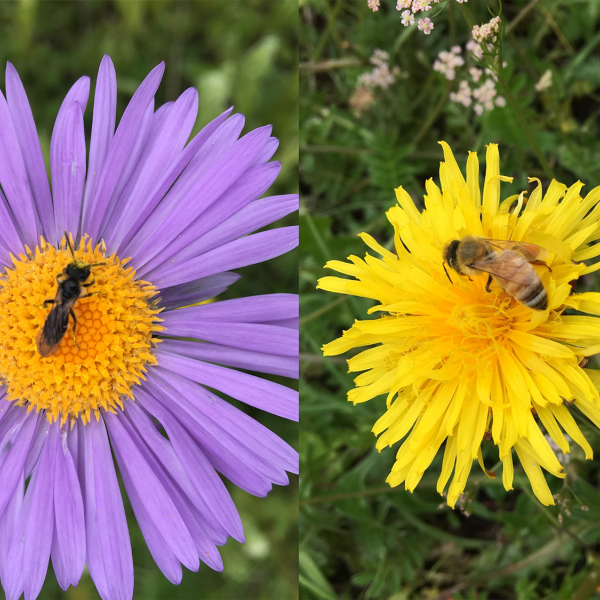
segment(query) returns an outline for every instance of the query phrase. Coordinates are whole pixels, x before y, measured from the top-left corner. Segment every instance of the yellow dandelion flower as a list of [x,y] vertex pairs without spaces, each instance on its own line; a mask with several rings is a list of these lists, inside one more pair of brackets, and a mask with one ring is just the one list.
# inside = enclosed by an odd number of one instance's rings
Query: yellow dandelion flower
[[[555,504],[542,469],[561,479],[566,476],[544,433],[544,429],[564,454],[571,451],[564,432],[592,459],[592,450],[570,412],[573,405],[600,428],[600,371],[584,368],[587,357],[600,352],[600,292],[573,293],[574,284],[580,276],[600,269],[600,262],[583,263],[600,255],[600,186],[581,197],[581,181],[569,187],[553,180],[544,194],[540,180],[527,201],[523,193],[501,200],[500,183],[513,179],[500,175],[498,145],[487,146],[485,183],[480,193],[478,155],[470,152],[464,177],[448,145],[441,141],[445,160],[440,167],[441,190],[431,179],[426,182],[425,208],[421,213],[403,187],[396,189],[397,204],[386,213],[395,231],[395,253],[384,248],[366,233],[359,236],[379,256],[349,257],[350,263],[331,261],[325,266],[355,279],[324,277],[317,286],[328,291],[376,299],[380,303],[368,312],[382,314],[377,319],[358,321],[338,339],[323,347],[325,356],[337,355],[354,348],[372,346],[348,360],[350,372],[362,371],[347,398],[356,404],[387,393],[387,410],[373,427],[379,451],[404,439],[387,482],[413,491],[445,441],[443,464],[437,488],[441,495],[454,472],[446,498],[452,508],[463,491],[475,458],[484,470],[481,446],[485,438],[498,446],[504,488],[513,489],[513,448],[531,483],[534,493],[544,505]],[[530,309],[501,288],[497,277],[488,285],[486,273],[471,277],[459,275],[454,269],[444,273],[443,249],[451,242],[469,236],[531,244],[543,248],[544,264],[531,263],[547,292],[547,308]]]

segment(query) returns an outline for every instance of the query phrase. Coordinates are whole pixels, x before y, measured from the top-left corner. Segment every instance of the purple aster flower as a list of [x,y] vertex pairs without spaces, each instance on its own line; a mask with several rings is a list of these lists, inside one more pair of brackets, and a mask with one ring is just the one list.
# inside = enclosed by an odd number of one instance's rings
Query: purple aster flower
[[[242,522],[219,474],[253,495],[265,496],[274,484],[287,485],[287,471],[297,473],[297,454],[282,439],[220,397],[220,393],[287,419],[298,419],[297,393],[287,387],[235,369],[298,377],[298,300],[294,294],[275,294],[198,304],[224,291],[240,277],[231,270],[264,261],[290,251],[298,242],[297,227],[286,227],[253,233],[297,209],[297,195],[262,197],[277,177],[281,164],[270,160],[279,144],[266,126],[240,137],[245,118],[228,110],[208,124],[186,145],[197,115],[197,93],[192,88],[155,111],[154,99],[165,65],[156,66],[137,89],[115,131],[116,79],[113,63],[107,55],[100,65],[95,94],[90,148],[87,160],[83,118],[91,80],[83,76],[70,90],[60,108],[50,142],[51,192],[30,106],[16,70],[8,63],[6,75],[6,98],[0,93],[0,282],[0,576],[7,600],[37,598],[51,558],[59,586],[78,585],[85,563],[100,594],[104,600],[126,600],[133,596],[133,565],[129,534],[113,458],[114,454],[137,521],[158,567],[173,584],[182,581],[182,565],[195,572],[201,561],[217,571],[224,568],[217,548],[229,537],[244,542]],[[57,318],[58,343],[50,342],[45,325],[51,313]],[[73,243],[74,259],[63,231]]]

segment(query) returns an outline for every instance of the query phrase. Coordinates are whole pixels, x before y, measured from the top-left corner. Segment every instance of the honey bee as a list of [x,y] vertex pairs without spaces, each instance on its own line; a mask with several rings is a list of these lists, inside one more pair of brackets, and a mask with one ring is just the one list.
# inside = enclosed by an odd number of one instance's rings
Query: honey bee
[[90,287],[95,282],[95,278],[88,283],[84,283],[90,276],[92,267],[104,265],[106,263],[96,263],[90,264],[76,258],[74,251],[66,231],[65,234],[66,240],[74,260],[57,276],[58,288],[55,298],[45,300],[43,305],[52,304],[52,308],[36,337],[37,350],[42,357],[49,357],[57,353],[68,326],[70,314],[73,320],[72,332],[75,344],[79,348],[75,335],[77,320],[73,308],[78,299],[95,295],[101,292],[83,293],[85,288]]
[[543,248],[532,244],[467,236],[461,240],[453,240],[445,248],[443,252],[444,261],[460,275],[474,276],[483,273],[489,274],[486,289],[489,293],[492,279],[508,294],[524,305],[535,310],[546,310],[548,303],[547,292],[539,276],[532,265],[541,264],[551,269],[544,261],[551,255]]

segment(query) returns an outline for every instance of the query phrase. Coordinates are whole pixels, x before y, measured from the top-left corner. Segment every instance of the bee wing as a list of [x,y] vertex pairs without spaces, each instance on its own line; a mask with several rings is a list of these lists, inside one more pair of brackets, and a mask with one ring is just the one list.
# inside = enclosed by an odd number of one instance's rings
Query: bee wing
[[37,349],[39,353],[42,357],[48,357],[52,356],[58,352],[60,348],[60,341],[52,345],[48,343],[44,336],[44,327],[42,326],[39,330],[36,337],[36,343]]
[[470,268],[490,274],[497,279],[499,284],[504,288],[504,282],[511,282],[523,285],[527,285],[531,282],[530,273],[522,269],[523,263],[526,259],[520,252],[509,250],[504,250],[487,259],[469,264]]
[[486,238],[486,243],[499,252],[506,251],[512,251],[517,252],[523,256],[528,262],[541,261],[545,261],[550,257],[550,253],[546,250],[537,245],[509,240],[494,240]]
[[39,354],[45,357],[54,355],[58,350],[62,339],[68,326],[69,312],[75,301],[65,303],[61,303],[57,294],[55,302],[43,325],[40,329],[36,337],[36,343]]

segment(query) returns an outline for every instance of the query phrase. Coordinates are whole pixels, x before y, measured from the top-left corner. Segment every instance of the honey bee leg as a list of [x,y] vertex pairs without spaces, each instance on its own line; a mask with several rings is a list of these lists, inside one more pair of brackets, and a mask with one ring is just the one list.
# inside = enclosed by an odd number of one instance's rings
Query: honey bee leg
[[445,263],[442,263],[442,265],[446,275],[450,282],[451,283],[453,284],[453,282],[449,275],[447,270],[446,267]]
[[48,299],[43,302],[44,307],[47,304],[54,304],[55,302],[55,300],[53,299]]
[[552,270],[549,265],[548,265],[543,261],[535,260],[537,261],[533,261],[531,264],[537,265],[544,266],[548,269],[549,272],[552,272]]
[[70,309],[70,314],[73,320],[72,333],[75,345],[79,351],[80,348],[77,342],[75,333],[76,329],[77,320],[74,312],[73,309]]
[[97,292],[91,292],[82,296],[81,297],[81,298],[85,298],[96,295],[100,295],[104,296],[106,295],[105,293],[100,291],[95,291]]
[[486,291],[489,293],[491,292],[490,287],[490,286],[492,282],[492,276],[490,275],[488,275],[488,280],[485,287]]
[[86,288],[92,286],[96,281],[95,277],[90,283],[86,284],[81,284],[81,286]]

